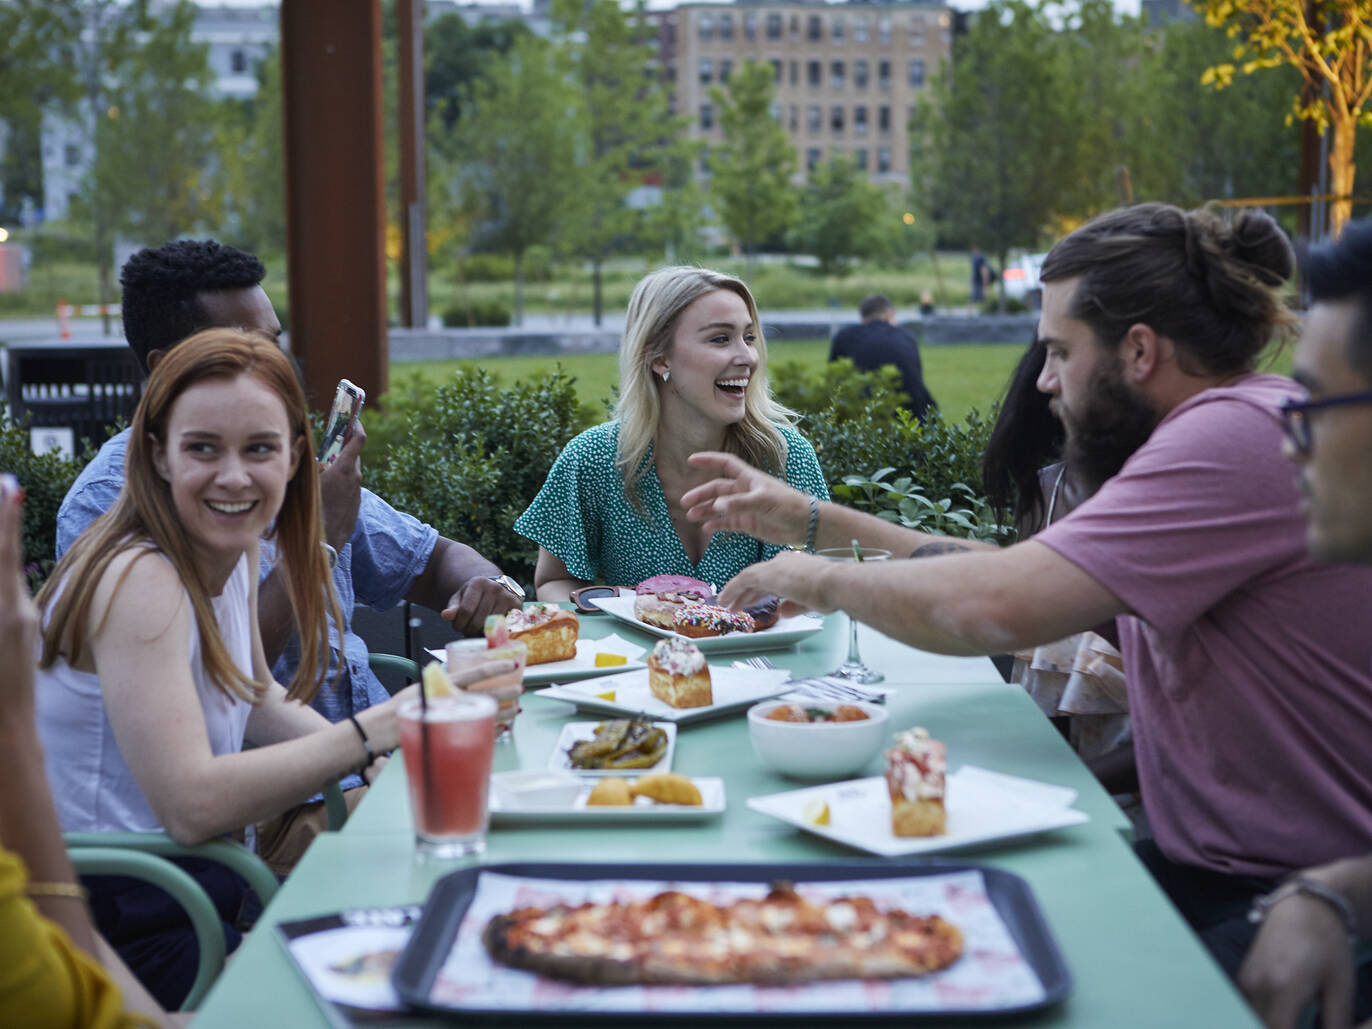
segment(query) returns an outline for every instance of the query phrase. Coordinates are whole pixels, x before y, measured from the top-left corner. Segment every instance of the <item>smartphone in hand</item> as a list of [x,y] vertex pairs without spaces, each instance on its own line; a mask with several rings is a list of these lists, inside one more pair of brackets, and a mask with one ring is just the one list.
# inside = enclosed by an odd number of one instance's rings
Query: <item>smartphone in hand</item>
[[327,465],[335,461],[352,432],[353,426],[365,401],[365,391],[345,378],[340,380],[320,444],[317,460]]

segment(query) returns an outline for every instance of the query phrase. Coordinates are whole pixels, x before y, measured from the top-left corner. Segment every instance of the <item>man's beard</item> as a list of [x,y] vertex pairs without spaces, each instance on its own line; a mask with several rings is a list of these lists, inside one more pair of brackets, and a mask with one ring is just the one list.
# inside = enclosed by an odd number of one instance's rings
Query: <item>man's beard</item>
[[1090,379],[1083,408],[1079,413],[1062,417],[1067,431],[1064,455],[1068,473],[1090,496],[1118,472],[1130,456],[1145,443],[1160,420],[1159,415],[1146,400],[1123,382],[1121,363],[1112,353],[1103,357]]

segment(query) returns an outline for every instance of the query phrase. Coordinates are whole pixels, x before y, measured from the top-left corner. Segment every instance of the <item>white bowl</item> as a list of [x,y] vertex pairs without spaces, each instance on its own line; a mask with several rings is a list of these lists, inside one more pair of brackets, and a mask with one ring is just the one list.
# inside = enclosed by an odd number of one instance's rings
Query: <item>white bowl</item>
[[522,770],[496,773],[491,776],[491,783],[501,800],[502,805],[509,808],[571,806],[585,785],[582,779],[566,772],[543,770]]
[[764,764],[787,776],[809,779],[836,779],[863,771],[887,742],[889,715],[885,706],[864,702],[853,702],[851,706],[859,707],[869,715],[868,719],[845,722],[786,722],[766,718],[769,711],[788,703],[807,708],[833,708],[841,705],[830,702],[808,701],[791,702],[771,700],[753,706],[748,712],[749,735],[755,753]]

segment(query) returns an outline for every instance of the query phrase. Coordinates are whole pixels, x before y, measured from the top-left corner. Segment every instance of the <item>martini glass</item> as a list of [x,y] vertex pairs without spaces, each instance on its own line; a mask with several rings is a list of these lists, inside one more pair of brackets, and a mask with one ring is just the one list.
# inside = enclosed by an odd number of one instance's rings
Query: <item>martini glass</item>
[[[884,682],[885,675],[866,666],[860,657],[856,620],[849,616],[850,630],[849,647],[846,660],[835,670],[827,674],[855,683],[870,684]],[[816,550],[816,555],[827,560],[852,563],[890,559],[891,551],[866,547],[842,547]]]

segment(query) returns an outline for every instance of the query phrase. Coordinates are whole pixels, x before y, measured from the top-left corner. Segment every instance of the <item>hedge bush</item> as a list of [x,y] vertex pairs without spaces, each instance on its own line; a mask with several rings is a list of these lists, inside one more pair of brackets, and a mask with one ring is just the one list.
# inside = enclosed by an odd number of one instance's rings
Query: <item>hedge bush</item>
[[4,406],[0,403],[0,469],[16,476],[26,494],[22,532],[22,550],[26,580],[31,591],[37,591],[55,566],[56,522],[59,507],[79,472],[94,454],[89,448],[73,462],[54,452],[38,456],[32,453],[27,422],[17,425],[12,423]]
[[573,379],[560,367],[546,379],[502,386],[498,378],[482,368],[462,368],[440,386],[411,375],[382,400],[384,409],[364,415],[369,438],[365,468],[368,486],[398,508],[436,527],[442,535],[470,545],[527,586],[532,584],[538,546],[513,532],[513,523],[540,489],[553,462],[568,439],[597,420],[592,409],[579,405]]
[[496,326],[509,326],[512,317],[510,307],[501,301],[491,299],[460,302],[447,306],[442,313],[442,323],[445,327],[458,328]]

